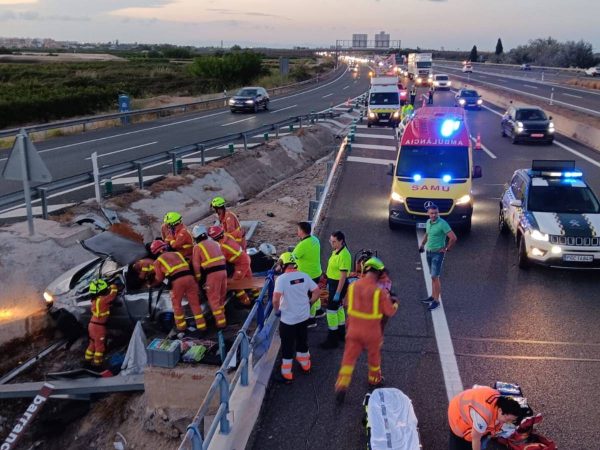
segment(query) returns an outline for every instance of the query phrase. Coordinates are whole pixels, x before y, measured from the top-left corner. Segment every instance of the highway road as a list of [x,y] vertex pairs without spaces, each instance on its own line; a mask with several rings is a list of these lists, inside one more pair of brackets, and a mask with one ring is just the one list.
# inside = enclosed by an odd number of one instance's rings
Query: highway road
[[[442,280],[443,308],[430,314],[418,300],[426,296],[426,277],[418,250],[418,233],[413,227],[391,232],[387,223],[387,210],[391,179],[386,174],[386,163],[396,156],[391,130],[383,128],[359,128],[358,144],[367,144],[366,148],[355,147],[345,162],[321,235],[323,263],[329,255],[328,233],[338,229],[344,230],[352,254],[363,248],[376,249],[390,271],[395,290],[399,293],[401,305],[397,315],[387,324],[382,367],[386,385],[401,389],[411,398],[418,418],[422,443],[425,450],[447,449],[448,428],[446,416],[448,397],[444,372],[450,364],[441,364],[438,346],[451,344],[463,388],[478,384],[492,385],[496,380],[519,383],[535,412],[544,413],[545,421],[538,429],[556,441],[559,448],[573,450],[599,449],[597,404],[600,400],[597,377],[600,366],[600,299],[596,272],[558,270],[535,267],[525,271],[518,268],[516,247],[510,238],[500,235],[497,228],[498,204],[503,187],[517,168],[530,167],[532,159],[575,159],[596,192],[600,194],[600,154],[558,135],[553,146],[513,145],[499,133],[500,110],[486,109],[467,112],[471,134],[480,133],[486,150],[476,152],[474,159],[483,169],[483,178],[474,183],[475,207],[472,233],[461,236],[445,262]],[[360,358],[345,405],[336,408],[333,388],[343,349],[324,351],[317,346],[326,336],[326,320],[321,319],[317,328],[308,331],[313,367],[311,376],[302,376],[297,369],[294,385],[271,384],[252,442],[247,448],[255,450],[304,449],[359,449],[365,447],[362,400],[367,390],[366,356]],[[453,105],[453,93],[435,94],[436,105]],[[439,331],[447,323],[450,339],[444,342]],[[369,144],[388,147],[369,148]]]
[[519,93],[528,95],[533,99],[550,103],[551,95],[555,104],[588,114],[600,117],[600,91],[576,86],[569,86],[565,84],[559,84],[559,80],[563,82],[568,78],[564,75],[544,75],[544,82],[541,78],[541,72],[535,70],[529,71],[524,71],[480,64],[473,66],[473,73],[469,74],[462,73],[462,63],[439,62],[434,64],[434,73],[446,73],[459,82],[459,85],[468,84],[474,81],[483,85],[492,87],[506,91],[508,96],[512,93]]
[[[35,144],[55,180],[92,171],[90,156],[94,151],[98,153],[100,166],[116,164],[167,151],[173,148],[227,135],[247,131],[294,116],[320,111],[342,103],[363,93],[368,89],[369,81],[366,68],[362,68],[362,76],[353,74],[346,70],[341,70],[333,77],[317,85],[313,85],[300,91],[272,98],[269,110],[256,113],[231,113],[228,108],[198,113],[192,113],[123,127],[103,129],[49,140]],[[5,194],[22,190],[22,183],[0,180],[0,193]],[[6,150],[0,153],[0,171],[4,168],[8,154]],[[68,197],[62,196],[61,201],[66,202],[71,198],[81,199],[79,194],[73,193]],[[259,142],[263,136],[257,136],[253,142]],[[219,150],[215,150],[211,155],[217,155]]]

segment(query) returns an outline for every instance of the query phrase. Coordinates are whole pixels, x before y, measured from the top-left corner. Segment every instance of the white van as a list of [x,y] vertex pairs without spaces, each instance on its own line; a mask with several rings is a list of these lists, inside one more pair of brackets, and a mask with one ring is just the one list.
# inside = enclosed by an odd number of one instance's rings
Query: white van
[[448,75],[446,74],[435,74],[433,80],[433,85],[435,90],[449,90],[451,86],[451,82]]

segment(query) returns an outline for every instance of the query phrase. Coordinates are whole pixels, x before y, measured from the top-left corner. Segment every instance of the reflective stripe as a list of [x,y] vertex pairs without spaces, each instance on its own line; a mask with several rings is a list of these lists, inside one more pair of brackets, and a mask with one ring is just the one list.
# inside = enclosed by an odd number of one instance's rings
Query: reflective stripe
[[241,250],[237,251],[228,245],[223,243],[224,244],[221,244],[223,248],[227,249],[232,255],[233,256],[228,259],[228,262],[232,262],[238,258],[241,254]]
[[194,319],[196,320],[200,319],[204,319],[203,314],[198,314],[200,315],[194,315]]
[[376,372],[374,371],[378,371],[382,368],[379,366],[369,366],[369,371]]
[[225,259],[226,258],[222,255],[216,256],[218,257],[211,258],[208,252],[202,243],[198,243],[197,245],[200,249],[204,255],[205,261],[201,263],[201,267],[205,267],[210,264],[214,262],[220,261]]
[[169,266],[169,264],[164,260],[162,256],[161,256],[157,259],[165,269],[167,271],[166,275],[168,276],[170,275],[175,271],[182,268],[189,268],[189,266],[187,262],[183,256],[178,252],[171,252],[174,253],[180,258],[181,262],[178,264],[174,266]]
[[379,310],[380,297],[381,289],[377,288],[374,293],[373,298],[373,309],[371,313],[366,313],[359,311],[355,309],[353,304],[354,300],[354,284],[351,284],[348,289],[348,316],[369,320],[377,320],[382,318],[383,314]]
[[347,365],[343,365],[340,369],[339,375],[350,375],[353,373],[354,367],[354,366]]
[[154,271],[154,268],[151,264],[150,266],[144,267],[142,267],[141,271],[144,272],[149,272]]

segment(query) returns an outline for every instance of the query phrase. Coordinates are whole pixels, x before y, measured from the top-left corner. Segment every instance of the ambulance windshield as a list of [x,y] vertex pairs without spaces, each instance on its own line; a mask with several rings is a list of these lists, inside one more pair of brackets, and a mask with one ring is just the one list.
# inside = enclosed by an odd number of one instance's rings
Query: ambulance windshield
[[417,173],[423,178],[441,178],[445,175],[449,175],[453,179],[462,179],[469,178],[469,168],[468,147],[448,146],[402,146],[397,167],[396,175],[400,177],[414,177]]
[[399,105],[399,99],[398,92],[378,92],[376,93],[371,93],[369,101],[370,105]]

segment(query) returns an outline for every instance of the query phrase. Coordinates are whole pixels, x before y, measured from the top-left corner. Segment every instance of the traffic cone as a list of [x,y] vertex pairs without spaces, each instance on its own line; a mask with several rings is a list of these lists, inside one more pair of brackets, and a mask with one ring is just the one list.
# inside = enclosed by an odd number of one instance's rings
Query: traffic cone
[[348,107],[350,106],[350,102],[351,100],[349,97],[346,102],[346,106]]
[[477,136],[475,148],[475,150],[482,150],[481,137],[479,133],[478,132]]

